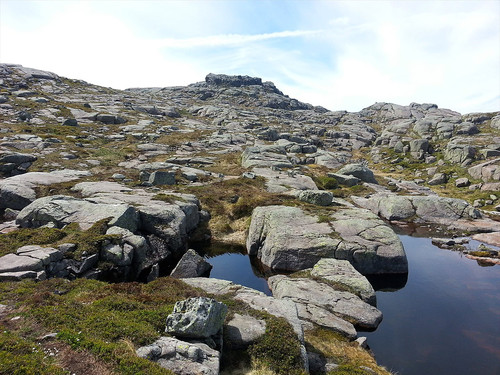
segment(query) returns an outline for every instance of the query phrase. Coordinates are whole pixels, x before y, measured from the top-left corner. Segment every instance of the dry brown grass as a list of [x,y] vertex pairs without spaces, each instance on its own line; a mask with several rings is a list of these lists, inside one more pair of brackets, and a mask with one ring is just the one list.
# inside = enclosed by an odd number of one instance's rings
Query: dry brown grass
[[370,368],[378,375],[391,375],[391,373],[382,367],[378,366],[375,359],[367,350],[360,348],[356,342],[349,342],[330,331],[318,328],[313,330],[305,332],[306,341],[308,345],[328,358],[333,358],[336,363],[349,367],[357,368],[362,366]]

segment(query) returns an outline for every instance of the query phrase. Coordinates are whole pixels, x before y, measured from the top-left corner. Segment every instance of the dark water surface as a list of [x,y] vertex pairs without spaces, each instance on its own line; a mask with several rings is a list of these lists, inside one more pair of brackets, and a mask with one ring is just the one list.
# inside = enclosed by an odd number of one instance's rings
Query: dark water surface
[[206,260],[214,266],[210,274],[210,277],[233,281],[234,283],[249,287],[263,292],[270,296],[271,294],[265,279],[256,275],[257,272],[252,267],[248,256],[237,253],[226,253]]
[[[409,263],[408,279],[396,281],[399,289],[391,292],[377,291],[378,307],[385,317],[375,333],[360,332],[359,336],[365,336],[379,363],[400,375],[500,375],[500,266],[482,267],[476,261],[468,259],[458,252],[440,249],[431,244],[431,239],[401,235],[401,239],[404,245]],[[229,280],[270,294],[266,282],[252,266],[247,256],[236,253],[227,253],[207,259],[214,266],[211,277]]]
[[377,303],[385,318],[374,333],[359,333],[368,337],[368,342],[376,357],[378,363],[402,375],[463,375],[500,375],[500,266],[482,267],[476,261],[468,259],[459,252],[440,249],[432,245],[430,239],[405,236],[400,236],[405,248],[409,263],[409,271],[408,280],[405,287],[394,292],[377,291]]

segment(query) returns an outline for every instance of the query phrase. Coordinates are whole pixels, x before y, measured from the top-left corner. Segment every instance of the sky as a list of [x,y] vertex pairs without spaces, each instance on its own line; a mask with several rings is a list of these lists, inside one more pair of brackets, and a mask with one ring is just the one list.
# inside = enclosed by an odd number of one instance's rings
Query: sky
[[404,105],[414,102],[431,103],[463,113],[500,111],[500,0],[446,1],[404,1],[236,0],[170,0],[143,1],[0,0],[0,61],[50,71],[63,76],[113,88],[178,86],[203,81],[208,73],[238,74],[261,77],[265,81],[272,81],[284,93],[301,101],[335,110],[358,111],[376,102],[389,102]]

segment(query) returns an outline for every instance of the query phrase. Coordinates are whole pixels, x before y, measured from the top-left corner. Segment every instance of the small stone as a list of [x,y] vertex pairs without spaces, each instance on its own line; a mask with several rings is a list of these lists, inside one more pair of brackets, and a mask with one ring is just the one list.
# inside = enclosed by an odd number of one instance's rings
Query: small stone
[[153,185],[174,185],[175,183],[175,172],[156,171],[150,174],[148,182]]
[[69,118],[64,121],[62,125],[67,126],[78,126],[78,122],[77,120],[73,118]]
[[355,340],[361,348],[366,349],[368,346],[367,341],[368,341],[367,337],[359,337]]
[[116,180],[123,180],[127,177],[125,175],[118,173],[116,173],[112,175],[112,178]]
[[428,182],[429,185],[440,185],[446,183],[447,179],[446,175],[443,173],[436,173]]
[[462,187],[466,187],[470,185],[470,183],[469,179],[464,177],[465,178],[458,178],[455,182],[455,186],[460,188]]

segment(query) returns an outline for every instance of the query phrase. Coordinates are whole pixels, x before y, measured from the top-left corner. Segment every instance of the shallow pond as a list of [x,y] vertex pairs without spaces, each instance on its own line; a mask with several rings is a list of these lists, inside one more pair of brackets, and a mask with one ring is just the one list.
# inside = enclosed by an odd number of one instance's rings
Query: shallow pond
[[500,375],[500,266],[485,267],[467,258],[460,252],[440,249],[431,244],[431,239],[406,236],[401,237],[407,254],[409,265],[408,279],[404,288],[393,292],[377,291],[377,305],[384,315],[384,319],[376,331],[371,333],[359,333],[368,337],[368,343],[376,356],[378,363],[402,375],[441,374],[466,375]]
[[[500,375],[500,266],[485,267],[455,251],[440,249],[431,244],[431,239],[400,235],[410,264],[408,278],[397,278],[391,289],[377,279],[375,284],[384,286],[386,291],[377,291],[378,308],[384,313],[384,319],[375,332],[360,332],[359,336],[367,336],[369,344],[380,364],[401,375],[437,374],[442,375]],[[210,276],[232,281],[270,294],[267,284],[256,267],[252,266],[247,256],[237,253],[228,253],[207,259],[214,267]]]

